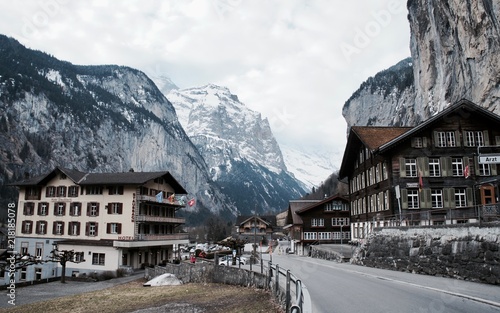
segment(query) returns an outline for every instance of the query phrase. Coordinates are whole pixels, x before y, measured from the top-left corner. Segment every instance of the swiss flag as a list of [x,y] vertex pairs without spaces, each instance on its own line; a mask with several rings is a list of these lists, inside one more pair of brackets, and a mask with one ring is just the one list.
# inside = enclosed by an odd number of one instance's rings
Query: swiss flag
[[469,165],[466,165],[465,169],[464,170],[464,177],[467,179],[470,175],[469,169]]
[[188,204],[190,207],[194,205],[195,203],[195,199],[194,198],[190,200],[189,199]]

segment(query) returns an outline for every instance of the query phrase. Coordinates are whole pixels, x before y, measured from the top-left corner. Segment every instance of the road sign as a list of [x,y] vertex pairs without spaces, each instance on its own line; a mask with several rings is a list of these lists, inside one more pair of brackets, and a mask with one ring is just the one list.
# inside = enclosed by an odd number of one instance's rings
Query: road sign
[[484,155],[479,155],[479,164],[499,164],[500,162],[500,154],[482,154]]

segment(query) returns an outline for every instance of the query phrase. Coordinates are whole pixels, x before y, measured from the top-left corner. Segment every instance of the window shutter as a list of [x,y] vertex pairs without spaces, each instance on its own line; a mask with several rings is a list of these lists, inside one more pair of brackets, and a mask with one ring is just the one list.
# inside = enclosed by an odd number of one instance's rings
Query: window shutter
[[461,135],[460,131],[455,131],[455,135],[456,139],[455,137],[456,146],[459,147],[461,146]]
[[484,144],[485,146],[489,146],[490,144],[489,138],[489,134],[487,130],[486,130],[484,131],[483,132]]
[[77,235],[80,235],[80,222],[76,222],[77,230]]
[[478,157],[476,156],[472,157],[474,158],[474,172],[476,176],[479,176],[480,174],[480,170],[478,161]]
[[95,236],[98,236],[98,224],[96,221],[95,226]]
[[119,223],[117,225],[117,233],[120,234],[121,234],[121,231],[122,225],[123,224]]
[[56,203],[58,202],[54,203],[54,206],[53,211],[54,209],[53,214],[55,216],[59,215],[57,213],[57,211],[58,203]]
[[473,197],[473,189],[471,188],[466,188],[467,205],[467,206],[471,207],[474,206]]
[[401,158],[399,159],[400,167],[400,177],[406,177],[406,171],[405,162],[405,158]]
[[61,222],[62,225],[61,230],[61,235],[64,235],[64,228],[65,222]]
[[122,186],[118,186],[118,193],[121,195],[123,195],[124,189],[124,187]]
[[408,198],[407,189],[401,189],[401,197],[402,209],[408,209]]
[[112,203],[108,203],[106,207],[107,209],[107,214],[111,214],[112,212]]
[[85,231],[85,235],[88,236],[89,236],[90,223],[88,222],[86,222]]
[[66,203],[63,203],[63,206],[62,215],[65,215]]
[[[418,157],[417,159],[418,171],[421,171],[424,178],[429,176],[429,159],[426,157]],[[421,175],[419,174],[421,173],[417,173],[417,176]]]
[[106,233],[109,234],[111,233],[111,223],[107,223],[106,226]]
[[54,221],[53,224],[53,235],[57,234],[56,233],[57,222]]
[[108,195],[112,195],[113,186],[107,186],[108,190]]
[[22,233],[25,233],[26,225],[26,221],[22,221],[21,230]]
[[123,203],[119,203],[118,206],[118,214],[122,214],[123,210]]
[[438,132],[436,131],[433,132],[434,142],[434,147],[438,147],[439,143],[439,141]]
[[497,165],[495,164],[490,164],[491,174],[491,175],[496,176],[497,174]]
[[427,146],[427,137],[422,137],[422,144],[425,149]]
[[443,177],[449,176],[452,174],[451,167],[451,158],[449,157],[442,157],[440,158],[441,168],[441,173]]
[[425,189],[422,189],[420,199],[420,207],[423,208],[431,208],[432,206],[431,193],[431,189],[427,188],[423,188]]
[[91,203],[89,203],[91,202],[87,203],[87,216],[90,216],[90,213]]
[[99,216],[99,209],[100,203],[96,203],[96,216]]
[[444,207],[447,208],[455,208],[454,188],[445,188],[443,189]]

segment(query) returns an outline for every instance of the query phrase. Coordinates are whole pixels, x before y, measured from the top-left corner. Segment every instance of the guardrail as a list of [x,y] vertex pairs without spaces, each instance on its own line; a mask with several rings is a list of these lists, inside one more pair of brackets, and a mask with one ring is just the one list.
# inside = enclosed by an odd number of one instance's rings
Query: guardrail
[[284,307],[286,312],[295,313],[312,313],[312,305],[309,293],[305,285],[288,270],[281,269],[278,264],[273,264],[270,261],[268,266],[269,274],[269,285],[277,301]]

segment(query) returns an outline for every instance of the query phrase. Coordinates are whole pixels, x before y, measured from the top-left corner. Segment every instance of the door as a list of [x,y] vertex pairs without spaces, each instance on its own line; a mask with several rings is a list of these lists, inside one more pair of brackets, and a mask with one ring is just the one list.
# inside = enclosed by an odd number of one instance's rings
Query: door
[[484,185],[480,187],[481,204],[486,205],[492,204],[496,204],[495,189],[495,187],[493,186],[488,185]]

